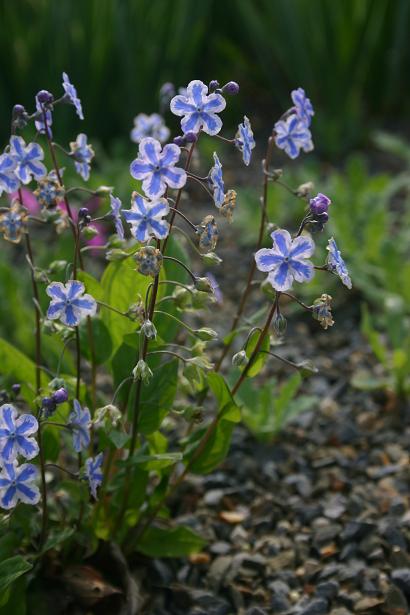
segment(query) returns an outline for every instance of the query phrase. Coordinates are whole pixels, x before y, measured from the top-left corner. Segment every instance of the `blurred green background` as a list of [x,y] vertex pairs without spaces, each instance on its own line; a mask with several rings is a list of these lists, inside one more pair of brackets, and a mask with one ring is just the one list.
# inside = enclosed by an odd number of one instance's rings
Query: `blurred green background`
[[[233,101],[224,121],[236,124],[242,108],[253,109],[254,121],[268,132],[278,116],[289,104],[289,90],[303,86],[313,102],[320,120],[315,127],[318,152],[334,159],[354,146],[365,146],[369,132],[374,125],[402,129],[406,127],[410,104],[410,58],[408,40],[410,20],[410,2],[406,0],[203,0],[7,0],[0,0],[0,115],[7,118],[14,103],[19,102],[32,109],[34,93],[43,88],[61,93],[61,70],[67,71],[85,104],[86,118],[83,129],[92,137],[97,135],[106,144],[128,135],[133,117],[140,111],[151,112],[157,110],[159,86],[167,80],[181,87],[195,77],[207,81],[217,78],[221,83],[234,79],[242,85],[241,101]],[[69,125],[62,126],[63,135],[69,135],[75,121],[71,114],[66,114]],[[8,123],[3,121],[0,128],[2,141],[7,141]]]

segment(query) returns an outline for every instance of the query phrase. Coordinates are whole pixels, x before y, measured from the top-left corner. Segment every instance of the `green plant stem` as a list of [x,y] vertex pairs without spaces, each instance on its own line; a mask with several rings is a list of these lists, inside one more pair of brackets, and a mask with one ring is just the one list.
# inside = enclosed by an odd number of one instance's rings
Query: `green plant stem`
[[[129,451],[129,457],[132,457],[135,451],[137,441],[140,410],[140,401],[142,386],[142,381],[138,379],[136,387],[134,409],[132,423],[132,430]],[[121,526],[128,503],[130,494],[132,469],[129,467],[126,472],[123,501],[112,533],[116,534]],[[164,255],[178,209],[183,189],[181,187],[178,191],[172,211],[168,236],[163,241],[161,252]],[[149,320],[153,321],[156,301],[159,285],[159,275],[157,275],[154,280],[150,302],[148,317]],[[143,346],[139,357],[145,361],[148,352],[149,340],[144,336]],[[189,169],[190,164],[195,146],[194,142],[190,147],[185,165],[185,171]],[[159,241],[156,246],[159,248]]]
[[[256,247],[256,251],[260,249],[262,245],[264,236],[267,217],[268,189],[269,181],[269,176],[267,172],[270,165],[273,152],[274,142],[273,136],[269,136],[268,143],[265,159],[263,164],[264,170],[263,190],[260,223],[258,239]],[[236,329],[245,308],[252,287],[252,283],[256,270],[256,261],[253,259],[250,267],[246,284],[244,291],[241,297],[237,311],[229,331],[230,334]],[[215,367],[216,373],[221,369],[223,362],[229,351],[233,342],[233,338],[225,347]]]
[[[175,491],[184,480],[194,464],[203,452],[219,423],[222,414],[217,414],[209,425],[204,435],[201,439],[191,458],[188,462],[183,471],[164,496],[149,514],[146,520],[141,526],[134,529],[128,536],[130,548],[134,545],[135,541],[141,538],[153,521],[165,502]],[[269,312],[264,326],[260,333],[257,343],[243,371],[231,391],[232,396],[236,394],[244,380],[248,372],[259,352],[265,338],[268,333],[271,322],[278,308],[278,303],[280,294],[278,291],[274,302]]]
[[[41,316],[39,306],[39,295],[38,288],[34,273],[34,262],[29,233],[25,234],[27,254],[30,264],[31,276],[34,299],[35,315],[35,363],[36,393],[38,397],[41,392]],[[41,426],[41,422],[39,425],[37,440],[38,439],[40,467],[42,503],[42,518],[40,540],[40,549],[45,542],[47,536],[48,514],[47,491],[47,486],[45,476],[45,460]],[[19,193],[20,200],[23,206],[21,189]],[[40,407],[37,414],[39,418]]]
[[81,353],[80,340],[79,329],[77,326],[75,329],[76,351],[76,398],[79,399],[80,395],[81,368]]

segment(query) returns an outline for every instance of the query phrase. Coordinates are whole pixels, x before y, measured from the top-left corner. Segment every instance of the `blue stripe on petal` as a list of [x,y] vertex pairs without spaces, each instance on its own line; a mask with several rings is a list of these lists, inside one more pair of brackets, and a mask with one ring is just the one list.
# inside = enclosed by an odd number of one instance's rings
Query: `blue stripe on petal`
[[34,486],[30,486],[23,484],[19,483],[17,486],[18,497],[23,503],[35,505],[39,501],[40,497],[40,493],[38,488]]
[[185,116],[181,121],[181,127],[184,133],[189,132],[193,132],[197,133],[200,129],[202,125],[202,121],[201,114],[197,112]]
[[146,221],[144,221],[136,227],[135,228],[135,236],[137,240],[141,242],[145,242],[148,238],[147,232],[148,230],[148,226]]
[[84,297],[76,299],[73,300],[72,305],[77,308],[81,310],[84,310],[89,312],[93,312],[96,308],[96,302],[91,296],[87,296],[89,297],[88,299],[86,295]]
[[310,281],[313,277],[314,273],[314,269],[312,264],[308,261],[290,260],[289,263],[294,277],[297,282],[306,282]]
[[14,431],[15,425],[15,418],[17,413],[13,406],[6,404],[8,405],[4,405],[1,409],[1,421],[4,422],[4,423],[8,430],[13,431]]
[[200,80],[196,80],[189,83],[187,90],[188,90],[188,94],[192,96],[194,104],[198,107],[204,105],[204,97],[206,96],[208,89],[206,85]]
[[123,210],[123,215],[126,221],[130,223],[133,222],[138,222],[142,220],[143,216],[144,215],[131,210]]
[[290,289],[292,285],[292,277],[290,274],[290,268],[287,262],[285,262],[271,272],[268,276],[269,281],[276,290],[280,291],[284,291]]
[[167,144],[163,149],[163,151],[160,157],[161,166],[163,167],[173,165],[177,163],[180,157],[181,151],[179,147],[175,144]]
[[156,140],[149,137],[145,137],[141,142],[139,147],[139,151],[147,160],[151,164],[155,166],[159,165],[159,158],[161,151],[161,144]]
[[33,480],[37,478],[39,474],[37,469],[35,465],[29,464],[23,464],[19,469],[18,478],[19,482],[24,482]]
[[67,295],[67,299],[71,301],[76,298],[81,294],[84,292],[85,288],[83,283],[77,280],[69,280],[66,284]]
[[65,324],[69,326],[75,326],[79,324],[79,319],[77,316],[73,306],[72,305],[68,305],[65,309],[61,315],[61,321]]
[[185,185],[187,176],[185,170],[178,168],[171,168],[173,169],[168,168],[162,170],[162,177],[165,182],[172,188],[178,189],[181,188]]
[[155,236],[159,239],[163,239],[168,235],[169,229],[169,225],[166,221],[162,222],[155,220],[151,220],[150,223],[150,227],[151,227],[153,231]]
[[15,486],[10,486],[2,495],[0,500],[0,504],[2,508],[8,509],[14,507],[17,502],[16,503],[17,497],[17,490]]
[[38,430],[38,423],[36,418],[33,415],[25,414],[19,417],[16,422],[16,432],[20,435],[24,434],[28,435],[36,433]]
[[38,446],[37,442],[33,439],[22,436],[17,436],[16,439],[17,446],[20,454],[27,459],[31,459],[38,454]]
[[181,116],[190,113],[194,112],[196,108],[194,104],[190,103],[186,97],[181,95],[177,95],[171,100],[170,107],[171,112],[177,115]]
[[133,199],[133,209],[134,209],[143,215],[146,215],[147,211],[146,202],[141,196],[137,194]]
[[54,282],[56,283],[49,284],[46,289],[46,292],[50,297],[60,299],[64,301],[66,300],[66,293],[65,288],[63,284],[59,282]]
[[166,216],[169,212],[169,208],[168,203],[164,200],[157,203],[153,204],[154,205],[150,208],[149,213],[150,218]]
[[136,179],[143,179],[146,175],[152,171],[152,165],[145,162],[137,158],[131,163],[130,168],[130,175]]
[[221,130],[222,126],[222,120],[217,115],[210,113],[204,113],[204,111],[201,115],[203,125],[202,126],[202,130],[208,134],[213,135],[217,134]]
[[303,236],[295,238],[292,242],[292,246],[288,256],[291,258],[296,258],[300,259],[301,257],[306,258],[311,256],[314,250],[315,246],[313,240],[309,237]]
[[256,264],[258,269],[263,272],[267,272],[274,268],[283,261],[283,256],[276,254],[273,250],[269,249],[260,249],[255,255]]
[[61,313],[65,308],[65,302],[59,301],[61,302],[51,302],[48,308],[47,313],[47,318],[52,319],[50,320],[56,319],[60,317]]
[[161,196],[165,191],[166,187],[163,181],[161,176],[161,172],[153,172],[152,175],[144,180],[142,187],[145,193],[151,198],[155,198]]
[[271,236],[274,244],[282,255],[285,257],[289,255],[289,251],[291,246],[291,237],[288,231],[284,230],[277,230],[272,233]]
[[16,457],[17,453],[16,440],[14,439],[8,438],[5,443],[3,447],[0,451],[0,456],[4,461],[8,462],[12,462]]

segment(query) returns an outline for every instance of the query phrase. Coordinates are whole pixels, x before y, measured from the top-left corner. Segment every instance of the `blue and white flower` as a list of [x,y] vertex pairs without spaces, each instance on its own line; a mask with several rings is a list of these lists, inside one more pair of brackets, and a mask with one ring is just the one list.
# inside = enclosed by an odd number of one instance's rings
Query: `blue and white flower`
[[88,294],[84,294],[85,288],[82,282],[75,280],[69,280],[65,285],[60,282],[54,282],[48,285],[46,289],[47,296],[51,297],[51,301],[47,311],[47,317],[51,320],[60,319],[63,324],[67,326],[78,326],[83,319],[88,316],[94,316],[97,310],[97,304],[94,298]]
[[50,209],[54,208],[64,199],[65,193],[64,187],[60,184],[55,170],[52,170],[44,179],[39,181],[37,189],[33,193],[36,197],[40,205],[46,209]]
[[301,121],[308,127],[310,126],[311,122],[311,118],[313,117],[314,113],[313,107],[309,98],[307,98],[306,94],[303,88],[299,88],[291,92],[291,97],[295,107],[296,114]]
[[36,105],[36,111],[42,114],[35,119],[35,127],[37,131],[41,134],[46,134],[46,124],[50,139],[52,136],[52,132],[51,128],[53,121],[52,111],[48,108],[44,110],[45,112],[45,120],[44,122],[43,108],[36,95],[35,99]]
[[170,105],[171,110],[175,115],[184,117],[181,121],[181,128],[184,133],[191,132],[197,133],[201,130],[210,135],[215,135],[219,133],[222,127],[222,121],[217,114],[225,109],[226,105],[226,101],[222,95],[217,93],[212,93],[208,95],[208,87],[201,80],[194,80],[189,83],[186,96],[182,95],[178,95],[172,98]]
[[0,157],[0,197],[3,192],[11,193],[16,191],[19,188],[20,182],[18,178],[15,173],[17,165],[17,160],[7,153],[3,153]]
[[77,173],[86,181],[89,179],[90,173],[90,164],[95,154],[92,146],[87,143],[87,134],[81,133],[77,136],[76,141],[70,143],[70,155],[74,160]]
[[248,118],[245,115],[243,123],[239,124],[235,139],[235,145],[242,153],[243,161],[247,167],[250,163],[252,150],[255,146],[255,142],[250,122]]
[[299,236],[292,240],[290,233],[285,230],[279,229],[271,234],[274,246],[270,249],[261,249],[255,254],[255,258],[257,267],[260,271],[269,273],[267,279],[274,289],[278,291],[285,291],[290,289],[294,280],[301,283],[310,281],[313,277],[314,273],[314,266],[308,259],[314,252],[315,245],[312,239],[308,236]]
[[13,243],[19,243],[23,234],[27,229],[27,221],[28,213],[26,209],[22,207],[18,200],[14,200],[9,210],[0,213],[0,231],[3,233],[4,239]]
[[169,214],[169,206],[166,199],[162,198],[151,201],[145,199],[134,191],[131,198],[131,210],[123,210],[124,217],[131,227],[131,234],[140,242],[146,242],[153,236],[159,239],[164,239],[169,234],[169,223],[164,218]]
[[130,164],[130,173],[135,179],[142,180],[142,188],[146,195],[151,199],[155,199],[161,196],[165,193],[167,186],[176,189],[180,189],[185,185],[187,176],[184,170],[175,166],[179,160],[181,152],[180,148],[174,144],[168,144],[162,149],[159,141],[150,137],[146,137],[140,142],[138,157]]
[[165,143],[168,139],[170,135],[170,130],[165,124],[164,119],[161,115],[154,113],[149,115],[140,112],[134,119],[134,127],[130,134],[131,140],[136,143],[139,144],[144,137],[151,137],[158,140],[161,143]]
[[110,194],[110,206],[112,211],[112,215],[114,222],[116,232],[120,239],[124,240],[124,230],[122,221],[121,216],[121,212],[122,204],[120,199],[112,194]]
[[342,282],[348,289],[352,289],[352,284],[351,279],[349,275],[348,270],[335,241],[333,237],[329,239],[327,249],[329,252],[327,260],[327,266],[330,271],[334,272],[338,275]]
[[215,151],[213,155],[214,161],[214,165],[211,169],[209,173],[208,179],[210,184],[213,191],[214,202],[217,208],[220,208],[223,204],[225,195],[224,192],[224,184],[222,172],[222,166],[218,157]]
[[80,119],[84,121],[84,117],[82,109],[82,105],[80,99],[78,98],[77,91],[74,85],[70,81],[67,73],[63,72],[62,77],[63,75],[63,80],[62,84],[67,98],[74,106],[77,114]]
[[26,504],[34,505],[38,503],[40,499],[40,493],[39,489],[35,483],[38,481],[39,473],[37,467],[32,464],[23,464],[18,466],[16,461],[12,463],[6,463],[0,473],[0,507],[7,510],[15,507],[19,501]]
[[45,165],[41,162],[44,158],[44,153],[40,145],[37,143],[32,142],[27,145],[22,137],[14,135],[10,139],[10,155],[15,159],[16,163],[15,174],[20,181],[24,184],[28,184],[32,178],[39,180],[43,178],[47,172]]
[[103,478],[102,468],[103,460],[103,453],[101,452],[94,458],[88,458],[85,463],[85,474],[88,480],[91,493],[95,500],[97,498],[97,488],[102,484]]
[[306,152],[313,150],[313,144],[310,129],[297,117],[299,116],[293,114],[283,120],[279,120],[274,126],[275,136],[275,143],[279,149],[283,149],[290,158],[295,159],[299,154],[301,149]]
[[38,423],[35,417],[29,414],[23,414],[19,416],[17,410],[10,404],[5,404],[0,407],[0,462],[7,463],[11,463],[20,455],[29,460],[35,457],[39,453],[39,448],[36,440],[32,437],[38,430]]
[[79,453],[88,448],[91,439],[90,437],[91,417],[89,409],[85,407],[83,408],[78,400],[74,398],[73,405],[73,410],[69,416],[68,426],[72,429],[73,435],[73,447],[76,452]]

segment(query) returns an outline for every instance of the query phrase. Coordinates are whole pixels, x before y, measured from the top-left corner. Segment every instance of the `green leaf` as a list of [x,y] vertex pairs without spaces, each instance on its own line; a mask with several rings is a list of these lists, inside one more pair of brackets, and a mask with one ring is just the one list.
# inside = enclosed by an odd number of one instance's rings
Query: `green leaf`
[[[266,335],[260,347],[260,350],[247,373],[247,377],[251,378],[257,375],[261,370],[266,362],[269,355],[262,351],[269,351],[270,346],[270,342],[269,335]],[[246,348],[246,354],[248,359],[250,358],[256,346],[260,336],[260,330],[255,330],[250,336]],[[242,372],[246,365],[241,370]]]
[[[138,302],[141,298],[144,302],[148,287],[153,279],[138,273],[135,269],[135,264],[132,258],[121,261],[115,261],[110,263],[107,267],[100,282],[104,292],[104,302],[122,312],[126,312],[131,305]],[[116,313],[108,308],[101,306],[100,309],[101,317],[110,333],[114,351],[121,345],[124,335],[134,332],[138,329],[138,324],[124,316]]]
[[126,445],[130,439],[130,435],[124,432],[116,430],[115,431],[114,429],[109,432],[108,437],[111,442],[112,442],[117,449],[123,448]]
[[372,349],[372,350],[376,357],[385,368],[388,369],[388,353],[387,349],[383,344],[380,336],[377,331],[373,328],[370,315],[368,309],[366,305],[364,305],[362,311],[362,319],[361,328],[362,332],[367,338]]
[[[226,456],[229,450],[232,434],[235,424],[241,420],[241,415],[240,410],[232,398],[229,388],[221,375],[216,373],[209,373],[209,384],[218,402],[219,410],[218,421],[200,455],[192,464],[191,471],[202,474],[210,472],[221,463]],[[194,433],[189,448],[185,457],[187,461],[196,455],[197,446],[208,429],[204,428]]]
[[87,272],[78,269],[77,274],[77,279],[83,282],[85,286],[86,292],[92,295],[96,301],[104,301],[104,290],[101,284],[97,279]]
[[[121,383],[127,378],[131,377],[131,373],[136,363],[138,358],[136,349],[128,344],[122,343],[114,353],[111,360],[111,370],[114,382],[114,389],[116,390]],[[128,397],[130,389],[133,383],[132,378],[123,384],[117,396],[117,403],[120,402],[124,403]]]
[[165,417],[171,409],[174,401],[177,389],[178,361],[174,360],[161,365],[155,369],[153,377],[151,381],[148,385],[142,385],[141,399],[140,404],[139,431],[144,434],[150,434],[158,429]]
[[280,431],[284,424],[291,400],[293,399],[297,392],[302,381],[302,377],[300,373],[296,371],[281,387],[278,396],[274,402],[275,431]]
[[42,549],[42,553],[46,553],[49,550],[54,549],[70,538],[76,532],[75,528],[69,527],[49,536]]
[[94,346],[95,360],[97,365],[100,365],[106,362],[111,357],[113,347],[110,333],[106,325],[99,316],[88,321],[88,319],[82,322],[79,329],[80,331],[80,342],[81,352],[90,362],[92,357],[88,330],[89,322],[91,322]]
[[7,559],[0,562],[0,593],[9,587],[14,581],[27,572],[33,568],[32,564],[22,557],[18,555]]
[[140,465],[144,469],[148,471],[156,470],[160,470],[170,466],[174,465],[183,459],[182,453],[177,452],[175,453],[163,453],[151,455],[137,454],[123,462],[118,462],[117,465]]
[[61,450],[61,446],[59,434],[59,427],[54,427],[45,425],[42,429],[42,440],[43,446],[44,458],[48,461],[56,462],[60,454]]
[[137,551],[150,557],[185,557],[202,550],[207,542],[200,536],[188,528],[182,526],[169,529],[165,529],[153,527],[149,528],[143,535],[138,542]]
[[[21,383],[21,394],[26,401],[32,403],[35,396],[35,387],[36,375],[35,365],[33,361],[5,340],[0,338],[0,373],[5,376],[9,384],[16,382]],[[41,376],[41,384],[45,387],[48,381],[46,376],[42,371]]]

